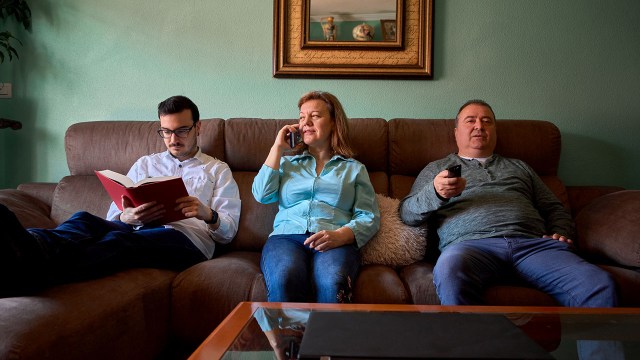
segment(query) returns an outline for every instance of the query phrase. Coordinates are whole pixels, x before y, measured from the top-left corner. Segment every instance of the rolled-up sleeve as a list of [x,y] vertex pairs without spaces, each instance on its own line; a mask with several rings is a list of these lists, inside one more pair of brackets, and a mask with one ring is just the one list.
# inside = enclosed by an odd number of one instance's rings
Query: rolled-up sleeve
[[255,178],[252,185],[252,193],[256,201],[263,204],[273,203],[278,201],[278,193],[280,180],[280,176],[279,172],[264,164],[263,164]]
[[221,171],[217,175],[212,200],[212,208],[219,214],[219,227],[215,230],[209,230],[215,240],[221,243],[227,243],[231,241],[237,233],[241,209],[241,203],[238,186],[233,177],[230,168],[226,165],[220,167]]

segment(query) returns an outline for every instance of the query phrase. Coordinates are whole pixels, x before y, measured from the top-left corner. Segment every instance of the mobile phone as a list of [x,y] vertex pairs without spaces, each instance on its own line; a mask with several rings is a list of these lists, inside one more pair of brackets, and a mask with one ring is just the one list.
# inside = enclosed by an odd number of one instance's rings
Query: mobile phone
[[461,165],[455,165],[448,168],[448,177],[453,178],[461,177]]
[[299,131],[289,132],[289,144],[291,148],[293,148],[299,144],[301,141],[302,143],[302,137],[300,132]]

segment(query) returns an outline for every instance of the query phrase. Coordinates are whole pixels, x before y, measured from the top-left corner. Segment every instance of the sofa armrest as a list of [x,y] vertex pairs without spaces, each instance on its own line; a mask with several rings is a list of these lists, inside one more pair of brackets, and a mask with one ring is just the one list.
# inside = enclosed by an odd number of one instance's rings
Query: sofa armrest
[[18,219],[25,228],[52,228],[57,225],[50,217],[51,208],[48,204],[24,191],[16,189],[0,189],[0,203],[6,206],[15,213]]
[[56,189],[57,183],[32,182],[30,183],[25,183],[18,185],[17,189],[25,192],[43,202],[51,207],[53,201],[53,197],[55,189]]
[[625,190],[625,188],[613,186],[568,186],[566,187],[573,219],[580,213],[583,208],[599,197],[615,192]]
[[640,224],[640,190],[626,190],[612,193],[599,197],[583,208],[576,217],[576,226],[578,237],[578,247],[587,258],[599,261],[612,262],[627,267],[640,268]]

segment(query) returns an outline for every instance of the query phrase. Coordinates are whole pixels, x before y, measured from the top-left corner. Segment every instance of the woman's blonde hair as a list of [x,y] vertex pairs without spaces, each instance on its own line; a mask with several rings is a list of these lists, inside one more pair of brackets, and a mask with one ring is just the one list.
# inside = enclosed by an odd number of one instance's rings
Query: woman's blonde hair
[[[327,92],[317,91],[312,91],[303,95],[298,102],[298,108],[300,109],[303,104],[312,100],[322,100],[327,106],[335,125],[334,130],[331,135],[331,148],[334,154],[338,154],[345,157],[350,158],[355,154],[351,147],[350,142],[348,119],[340,102],[333,94]],[[306,149],[308,145],[304,145]]]

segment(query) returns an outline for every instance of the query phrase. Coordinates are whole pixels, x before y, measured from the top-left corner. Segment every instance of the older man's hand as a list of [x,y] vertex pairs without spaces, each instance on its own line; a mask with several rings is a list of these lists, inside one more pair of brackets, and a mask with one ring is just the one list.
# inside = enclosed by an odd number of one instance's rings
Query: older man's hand
[[466,186],[466,180],[462,177],[448,177],[448,170],[444,170],[437,174],[433,181],[434,187],[435,190],[440,197],[444,199],[449,199],[456,196],[461,194]]
[[549,238],[563,242],[565,242],[569,244],[573,244],[573,241],[565,236],[555,233],[554,234],[550,236],[548,235],[543,235],[543,238]]

